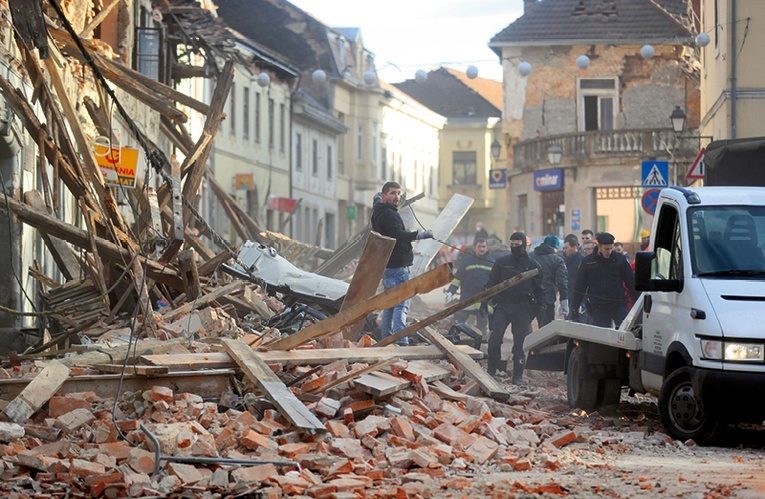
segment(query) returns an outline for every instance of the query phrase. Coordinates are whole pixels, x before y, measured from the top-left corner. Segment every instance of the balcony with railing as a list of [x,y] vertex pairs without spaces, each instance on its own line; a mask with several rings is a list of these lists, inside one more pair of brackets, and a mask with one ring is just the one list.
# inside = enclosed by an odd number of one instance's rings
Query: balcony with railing
[[698,136],[684,136],[678,137],[672,129],[637,129],[597,131],[557,135],[519,142],[513,146],[513,168],[519,170],[528,170],[535,169],[541,165],[548,165],[548,150],[553,146],[558,146],[563,150],[562,164],[575,164],[580,165],[592,162],[618,158],[633,157],[637,159],[651,158],[674,159],[678,161],[688,161],[694,158],[700,146]]

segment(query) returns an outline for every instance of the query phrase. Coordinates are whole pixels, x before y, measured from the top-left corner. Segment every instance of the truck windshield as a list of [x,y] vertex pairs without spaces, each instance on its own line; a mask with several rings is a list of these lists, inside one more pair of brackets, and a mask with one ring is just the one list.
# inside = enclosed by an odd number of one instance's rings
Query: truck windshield
[[765,206],[709,206],[689,209],[691,261],[694,275],[712,277],[716,276],[751,277],[762,278],[765,274]]

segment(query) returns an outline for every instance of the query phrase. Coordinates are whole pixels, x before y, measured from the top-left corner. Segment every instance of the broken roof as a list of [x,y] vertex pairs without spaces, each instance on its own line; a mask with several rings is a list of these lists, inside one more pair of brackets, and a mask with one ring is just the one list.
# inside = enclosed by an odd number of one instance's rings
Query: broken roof
[[434,111],[448,118],[478,118],[501,117],[502,83],[482,78],[469,79],[464,73],[451,69],[441,67],[428,73],[427,81],[419,83],[414,80],[407,80],[403,82],[394,84],[395,87],[411,96]]
[[541,45],[606,42],[648,42],[657,43],[675,41],[691,41],[692,33],[689,22],[683,23],[675,16],[682,12],[681,5],[685,0],[543,0],[527,8],[526,13],[494,36],[488,45],[498,53],[502,45]]

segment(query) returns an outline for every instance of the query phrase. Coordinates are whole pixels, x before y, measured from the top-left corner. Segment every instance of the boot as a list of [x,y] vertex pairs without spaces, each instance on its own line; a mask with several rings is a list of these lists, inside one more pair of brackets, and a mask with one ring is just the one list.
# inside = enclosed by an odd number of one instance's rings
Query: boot
[[497,367],[498,369],[500,363],[500,359],[489,357],[488,360],[488,365],[487,372],[490,376],[494,377],[496,375]]
[[514,366],[512,379],[512,383],[517,386],[524,386],[523,378],[524,364],[523,360],[518,361],[514,361]]

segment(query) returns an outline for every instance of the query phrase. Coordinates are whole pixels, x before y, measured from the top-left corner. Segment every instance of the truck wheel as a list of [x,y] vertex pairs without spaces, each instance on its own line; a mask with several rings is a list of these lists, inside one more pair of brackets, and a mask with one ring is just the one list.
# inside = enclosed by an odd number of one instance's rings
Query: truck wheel
[[723,422],[705,412],[702,401],[695,397],[691,380],[689,367],[683,367],[671,373],[665,380],[661,388],[658,399],[658,403],[661,422],[670,435],[675,438],[684,441],[692,438],[697,444],[702,445],[713,443],[719,436],[723,428]]
[[567,375],[567,395],[569,404],[573,407],[582,409],[589,412],[593,410],[597,407],[599,398],[599,379],[588,376],[588,362],[586,350],[582,346],[578,346],[573,349],[568,362]]
[[621,380],[617,378],[607,378],[602,380],[601,388],[602,390],[602,394],[597,404],[598,407],[614,406],[618,406],[621,398],[622,386]]

